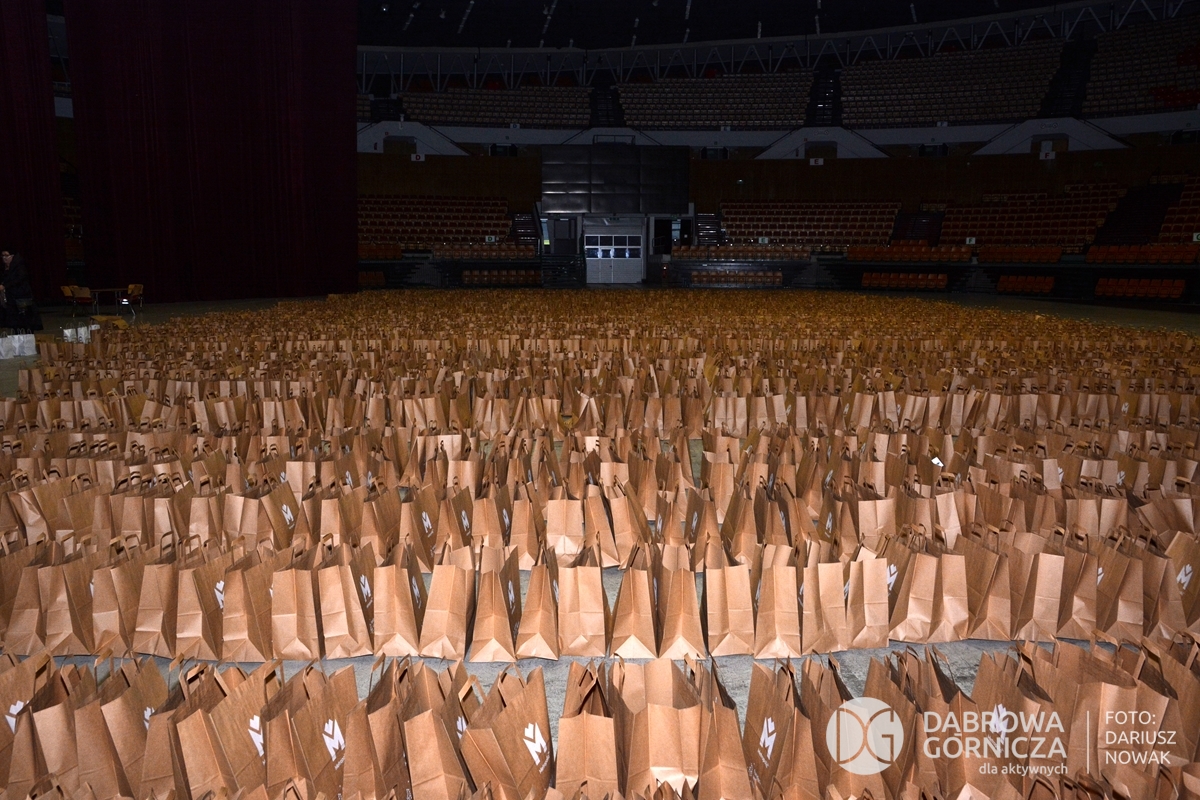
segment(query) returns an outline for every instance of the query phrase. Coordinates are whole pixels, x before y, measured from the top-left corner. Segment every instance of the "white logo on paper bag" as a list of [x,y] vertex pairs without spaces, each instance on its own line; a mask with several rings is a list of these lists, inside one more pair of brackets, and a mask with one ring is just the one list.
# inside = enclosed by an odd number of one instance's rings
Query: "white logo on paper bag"
[[1100,566],[1097,571],[1097,586],[1103,581],[1104,575],[1104,567]]
[[840,767],[857,775],[872,775],[880,773],[893,763],[903,746],[905,731],[899,716],[888,704],[876,698],[862,697],[848,700],[840,706],[828,722],[826,730],[826,744]]
[[833,515],[831,511],[827,517],[825,525],[827,532],[831,532],[833,525]]
[[411,588],[414,599],[419,599],[420,595],[419,587],[417,578],[414,574],[411,579]]
[[[804,591],[805,587],[802,583],[798,590],[798,605],[803,609],[804,601]],[[761,589],[761,583],[760,586]]]
[[338,751],[344,750],[345,746],[345,742],[343,734],[337,721],[330,718],[325,725],[323,731],[323,739],[329,753],[330,759],[336,761]]
[[89,582],[89,595],[94,598],[94,579],[90,581]]
[[295,517],[290,507],[285,504],[282,508],[282,515],[286,525],[290,528],[294,527],[295,523]]
[[467,723],[464,717],[460,715],[456,722],[456,728],[458,736],[461,739],[465,732],[467,728]]
[[17,716],[26,704],[25,701],[19,700],[10,706],[5,718],[10,728],[10,731],[15,733],[16,722]]
[[224,598],[225,580],[220,580],[215,584],[214,593],[219,606],[223,611],[225,596]]
[[843,595],[844,593],[844,601],[848,600],[849,590],[849,584],[847,581],[844,585]]
[[150,724],[150,719],[153,713],[153,708],[148,706],[143,710],[143,717],[144,725],[148,731]]
[[287,483],[287,477],[286,472],[282,471],[281,470],[280,476],[279,474],[281,484],[282,483]]
[[515,607],[515,588],[513,582],[510,580],[508,583],[508,604],[510,608]]
[[249,719],[248,730],[249,735],[257,751],[260,758],[264,757],[264,735],[261,726],[261,720],[259,715],[255,715]]
[[372,596],[372,592],[367,578],[364,574],[360,579],[359,583],[360,587],[360,591],[363,598],[364,605],[370,606],[373,600]]
[[539,771],[544,771],[548,763],[548,750],[546,741],[539,727],[535,723],[531,723],[525,727],[524,742],[534,762],[539,765]]
[[469,533],[471,529],[470,522],[468,518],[467,514],[465,510],[460,510],[460,517],[462,525],[464,531]]
[[353,482],[352,477],[350,471],[347,470],[345,473],[345,482],[348,487],[353,487]]
[[506,530],[509,530],[511,527],[510,517],[507,509],[502,509],[502,513],[503,523]]
[[421,515],[422,524],[427,534],[432,531],[432,524],[428,512],[423,511]]
[[891,593],[894,587],[898,577],[898,567],[894,564],[889,564],[887,571],[887,584],[889,593]]
[[766,755],[764,760],[768,762],[771,758],[776,737],[776,728],[773,719],[769,717],[764,720],[763,728],[761,733],[759,745],[764,750]]
[[1123,469],[1117,472],[1116,480],[1117,484],[1123,484],[1125,481],[1126,473]]
[[1189,564],[1185,564],[1181,569],[1177,575],[1177,581],[1182,590],[1187,590],[1194,573],[1193,567]]

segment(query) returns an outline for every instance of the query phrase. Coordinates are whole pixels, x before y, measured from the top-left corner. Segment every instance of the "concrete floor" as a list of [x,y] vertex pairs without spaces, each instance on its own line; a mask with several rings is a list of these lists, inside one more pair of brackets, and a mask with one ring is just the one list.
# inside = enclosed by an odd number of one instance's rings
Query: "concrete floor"
[[[988,307],[1035,312],[1075,319],[1083,319],[1141,329],[1164,329],[1200,333],[1200,314],[1156,311],[1152,309],[1107,307],[1046,301],[1026,298],[977,295],[944,295],[935,298],[961,305],[965,309]],[[939,649],[947,658],[955,680],[965,692],[972,692],[980,658],[984,653],[1011,648],[1007,643],[972,640],[941,645]],[[139,312],[136,325],[159,324],[173,317],[190,316],[217,311],[246,310],[270,307],[276,300],[247,300],[222,302],[149,305]],[[517,662],[523,674],[539,666],[544,668],[552,731],[557,742],[558,717],[561,713],[570,661],[575,659],[565,658],[556,662],[532,659]],[[718,674],[738,707],[743,723],[748,694],[752,659],[748,657],[722,657],[715,660]],[[863,689],[870,661],[907,646],[895,642],[889,649],[851,651],[834,654],[849,689],[858,695]],[[370,687],[372,658],[327,660],[325,667],[330,672],[348,665],[354,666],[360,696],[365,696]],[[35,363],[37,359],[10,359],[0,362],[0,396],[13,396],[16,392],[18,370]],[[73,325],[69,309],[49,309],[42,312],[47,334]],[[487,690],[505,665],[468,663],[467,667]],[[619,570],[605,570],[604,583],[611,607],[615,602],[620,581]],[[285,672],[289,677],[305,665],[301,662],[285,662]],[[429,665],[440,670],[449,666],[448,662],[428,658]],[[92,665],[93,659],[75,659],[76,663]],[[159,666],[165,672],[169,664],[163,658]],[[523,591],[529,573],[522,573]],[[247,670],[257,665],[243,665]]]

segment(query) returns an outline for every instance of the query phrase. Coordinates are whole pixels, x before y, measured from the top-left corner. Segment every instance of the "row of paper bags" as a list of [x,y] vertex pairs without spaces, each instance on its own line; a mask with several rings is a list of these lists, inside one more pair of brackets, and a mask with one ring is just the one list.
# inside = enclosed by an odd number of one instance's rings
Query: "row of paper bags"
[[701,593],[688,547],[645,541],[632,546],[614,603],[605,591],[602,547],[591,546],[564,563],[543,549],[523,585],[516,548],[443,547],[428,582],[412,546],[398,546],[377,558],[370,543],[309,546],[301,540],[282,550],[243,547],[94,549],[68,555],[57,543],[23,547],[0,558],[0,627],[5,651],[24,656],[46,648],[56,655],[132,654],[243,661],[384,655],[508,662],[520,658],[752,655],[763,659],[884,646],[890,640],[929,643],[969,639],[1087,639],[1096,635],[1167,640],[1179,631],[1200,630],[1200,540],[1188,533],[1141,542],[1125,538],[1105,540],[989,529],[958,536],[953,546],[908,529],[840,561],[829,543],[753,545],[735,562],[719,538],[710,540]]

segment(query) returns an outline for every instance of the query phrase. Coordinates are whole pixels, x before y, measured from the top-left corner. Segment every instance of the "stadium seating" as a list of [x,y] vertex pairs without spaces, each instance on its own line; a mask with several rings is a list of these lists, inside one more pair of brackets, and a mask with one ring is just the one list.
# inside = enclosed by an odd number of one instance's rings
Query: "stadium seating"
[[438,259],[461,260],[510,260],[531,259],[536,256],[536,246],[511,242],[436,246],[433,249],[433,256]]
[[1134,114],[1196,107],[1200,100],[1200,17],[1193,16],[1176,21],[1146,23],[1097,36],[1097,52],[1093,58],[1083,111],[1086,116]]
[[1200,232],[1200,177],[1188,176],[1183,178],[1184,188],[1178,203],[1168,209],[1159,237],[1159,242],[1176,244],[1191,243],[1195,233]]
[[840,248],[856,245],[885,245],[890,237],[901,204],[892,202],[810,203],[787,201],[734,201],[722,203],[724,227],[729,240],[735,244],[756,244],[762,238],[768,239],[769,244],[804,245]]
[[1057,263],[1062,257],[1062,248],[1054,246],[985,245],[978,248],[977,255],[979,263]]
[[703,260],[708,261],[731,260],[807,260],[811,253],[811,248],[795,245],[726,244],[717,246],[695,245],[684,245],[673,248],[672,257],[676,260]]
[[365,270],[358,273],[358,285],[360,289],[365,289],[382,288],[386,286],[386,275],[383,271],[375,270]]
[[462,283],[467,286],[540,286],[542,277],[540,269],[519,269],[515,270],[464,270],[462,274]]
[[976,245],[1017,245],[1054,246],[1077,252],[1094,239],[1095,233],[1125,190],[1114,184],[1068,185],[1062,195],[1050,196],[1043,193],[1027,193],[984,196],[982,203],[947,207],[941,230],[942,243],[961,244],[973,236]]
[[861,63],[845,68],[841,76],[843,123],[848,127],[879,127],[897,125],[932,125],[939,122],[972,123],[1017,121],[1036,116],[1053,76],[1059,67],[1062,43],[1055,40],[1024,44],[1019,47],[938,54],[931,57]]
[[1044,275],[1001,275],[997,281],[996,287],[997,293],[1028,294],[1049,294],[1053,289],[1055,282],[1054,276]]
[[695,270],[690,272],[690,285],[695,286],[720,286],[759,287],[782,286],[782,273],[778,271],[762,270]]
[[359,198],[359,257],[365,259],[399,258],[405,250],[430,250],[439,246],[460,246],[488,243],[488,236],[498,243],[509,235],[511,224],[505,199],[499,198],[471,198],[436,196],[390,196],[364,195]]
[[1176,299],[1181,298],[1187,284],[1184,279],[1109,278],[1105,277],[1098,280],[1095,289],[1095,297],[1167,299]]
[[848,261],[867,262],[969,262],[971,257],[971,247],[955,245],[931,246],[922,244],[893,244],[889,246],[852,246],[847,249],[847,257]]
[[803,125],[813,74],[810,70],[773,74],[742,74],[703,78],[662,79],[652,83],[632,83],[619,85],[620,100],[627,124],[635,128],[654,129],[709,129],[727,126],[731,129],[769,129],[796,128]]
[[948,275],[944,273],[909,273],[867,272],[862,275],[861,288],[872,288],[914,290],[943,290],[947,288],[948,282]]
[[1200,249],[1200,244],[1156,244],[1142,245],[1124,245],[1094,246],[1089,249],[1086,258],[1087,263],[1146,264],[1191,264],[1195,262]]
[[554,128],[586,128],[591,120],[590,87],[554,87],[521,87],[514,89],[452,89],[442,92],[409,92],[402,96],[405,113],[408,118],[425,123],[439,125],[506,127],[514,124],[529,127]]

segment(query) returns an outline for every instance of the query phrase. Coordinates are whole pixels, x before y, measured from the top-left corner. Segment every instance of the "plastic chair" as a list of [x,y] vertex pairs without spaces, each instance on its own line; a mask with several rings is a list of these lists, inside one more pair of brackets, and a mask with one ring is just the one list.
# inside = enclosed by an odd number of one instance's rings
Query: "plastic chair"
[[76,308],[83,306],[90,307],[92,314],[98,314],[98,299],[91,293],[90,288],[72,285],[69,288],[71,292],[72,308],[72,316],[74,317]]

